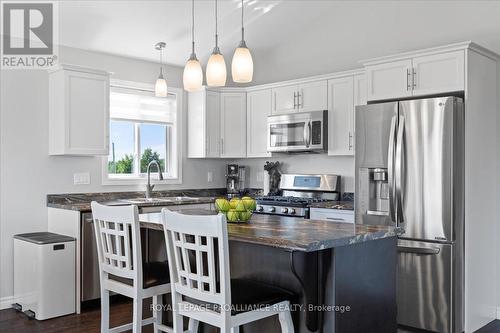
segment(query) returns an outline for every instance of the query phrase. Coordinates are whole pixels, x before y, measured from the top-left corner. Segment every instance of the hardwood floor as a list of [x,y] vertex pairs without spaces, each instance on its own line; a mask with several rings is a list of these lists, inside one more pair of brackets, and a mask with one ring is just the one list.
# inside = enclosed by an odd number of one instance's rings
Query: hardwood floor
[[[100,333],[100,309],[98,303],[86,309],[81,315],[70,315],[43,321],[39,321],[30,319],[23,314],[12,309],[0,310],[0,332],[29,333],[65,333],[69,332],[84,333]],[[121,299],[112,303],[111,310],[111,326],[116,326],[128,323],[132,321],[132,302]],[[474,333],[500,333],[500,320],[496,320]],[[151,324],[143,328],[143,333],[151,333],[153,330]],[[403,330],[399,329],[397,333],[413,333],[413,331]],[[420,333],[424,331],[416,331]]]

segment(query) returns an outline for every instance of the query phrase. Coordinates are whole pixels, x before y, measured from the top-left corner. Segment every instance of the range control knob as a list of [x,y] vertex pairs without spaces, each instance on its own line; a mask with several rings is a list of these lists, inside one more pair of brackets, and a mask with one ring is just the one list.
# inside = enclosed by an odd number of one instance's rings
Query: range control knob
[[256,209],[256,211],[261,212],[263,211],[263,207],[261,206],[257,206]]
[[267,210],[270,212],[275,212],[275,207],[271,207]]
[[289,213],[293,215],[294,214],[296,214],[296,212],[294,208],[290,208]]
[[282,208],[281,211],[281,213],[285,213],[284,214],[288,213],[288,208]]

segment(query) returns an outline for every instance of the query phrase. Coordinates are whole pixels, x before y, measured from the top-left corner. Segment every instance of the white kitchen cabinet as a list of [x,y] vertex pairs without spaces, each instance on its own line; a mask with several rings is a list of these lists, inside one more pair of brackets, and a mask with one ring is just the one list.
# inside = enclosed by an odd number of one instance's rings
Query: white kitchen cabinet
[[61,65],[49,72],[49,155],[75,155],[92,156],[109,154],[109,73],[105,71],[70,65]]
[[412,80],[414,96],[419,95],[436,94],[440,93],[460,91],[464,90],[465,70],[465,55],[463,50],[460,51],[416,57],[412,59],[413,67],[413,76]]
[[267,117],[271,115],[272,97],[271,89],[264,89],[266,90],[252,91],[247,93],[247,157],[270,157],[272,154],[267,152]]
[[366,80],[366,76],[363,72],[363,74],[360,74],[354,75],[354,106],[365,105],[367,104],[367,93]]
[[220,94],[220,99],[221,125],[220,129],[221,137],[221,157],[228,158],[239,158],[246,157],[246,142],[247,138],[246,133],[246,93],[234,92],[225,92]]
[[272,89],[272,114],[279,114],[297,112],[305,112],[326,110],[328,106],[327,99],[327,80],[321,80],[317,81],[293,85],[278,87]]
[[354,155],[354,80],[353,75],[339,78],[328,80],[328,94],[329,105],[328,110],[329,114],[328,121],[328,155]]
[[220,93],[203,89],[196,92],[190,92],[188,95],[188,158],[216,158],[220,157],[220,150],[221,146],[220,135]]
[[368,101],[377,100],[391,99],[414,96],[419,96],[461,91],[465,90],[465,50],[411,56],[406,59],[392,61],[386,60],[381,63],[370,63],[366,66],[367,84],[367,97]]
[[354,211],[350,210],[345,210],[325,208],[311,208],[310,215],[310,219],[317,220],[324,220],[333,222],[344,223],[354,223]]
[[307,83],[302,84],[298,86],[297,101],[298,107],[298,111],[301,112],[320,111],[328,109],[327,96],[327,80],[318,81]]
[[297,94],[297,85],[291,86],[286,86],[274,88],[272,90],[272,114],[279,114],[288,113],[296,111],[297,104],[296,100]]
[[367,66],[366,68],[367,86],[367,100],[378,100],[398,98],[412,96],[411,83],[411,76],[412,64],[411,59],[407,59],[403,60]]

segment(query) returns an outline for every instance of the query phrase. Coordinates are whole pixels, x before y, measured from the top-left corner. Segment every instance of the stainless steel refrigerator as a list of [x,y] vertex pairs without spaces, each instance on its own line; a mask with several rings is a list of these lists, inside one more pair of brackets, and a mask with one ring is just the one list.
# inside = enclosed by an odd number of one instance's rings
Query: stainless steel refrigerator
[[464,109],[462,99],[457,97],[440,97],[428,99],[409,100],[360,106],[356,108],[355,117],[356,223],[399,226],[404,231],[398,242],[398,275],[397,280],[398,324],[442,333],[463,331],[464,219]]

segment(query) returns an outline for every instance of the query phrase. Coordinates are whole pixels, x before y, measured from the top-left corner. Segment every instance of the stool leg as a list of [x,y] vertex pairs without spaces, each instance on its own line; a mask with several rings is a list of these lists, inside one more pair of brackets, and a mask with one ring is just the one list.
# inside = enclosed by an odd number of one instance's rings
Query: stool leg
[[133,315],[132,332],[135,333],[141,333],[142,327],[142,318],[143,302],[142,295],[138,295],[136,294],[133,301]]
[[102,288],[101,289],[101,333],[105,333],[109,332],[109,318],[110,314],[109,301],[109,291]]
[[281,327],[282,331],[282,333],[294,333],[294,328],[292,319],[290,311],[283,311],[278,314]]
[[183,326],[183,316],[178,314],[177,311],[174,311],[173,314],[173,327],[174,333],[183,333],[184,329]]
[[189,320],[188,329],[189,333],[196,333],[198,332],[199,322],[200,321],[190,318]]
[[153,309],[152,313],[154,318],[154,333],[159,333],[158,325],[162,325],[163,304],[162,299],[162,295],[155,295],[157,296],[153,296]]
[[237,327],[232,327],[231,329],[231,333],[239,333],[240,329],[239,331],[239,326],[235,326]]

